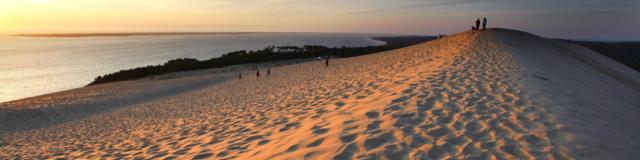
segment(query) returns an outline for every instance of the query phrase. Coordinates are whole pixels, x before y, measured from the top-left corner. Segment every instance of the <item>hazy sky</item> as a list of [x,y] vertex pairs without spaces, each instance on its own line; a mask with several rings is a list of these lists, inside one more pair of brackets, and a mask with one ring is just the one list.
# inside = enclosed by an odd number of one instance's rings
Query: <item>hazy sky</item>
[[640,40],[640,0],[0,0],[0,34],[56,32],[149,32],[172,31],[267,31],[290,32],[359,32],[382,33],[422,34],[453,33],[469,29],[475,17],[488,17],[490,26],[519,29],[550,37],[613,40]]

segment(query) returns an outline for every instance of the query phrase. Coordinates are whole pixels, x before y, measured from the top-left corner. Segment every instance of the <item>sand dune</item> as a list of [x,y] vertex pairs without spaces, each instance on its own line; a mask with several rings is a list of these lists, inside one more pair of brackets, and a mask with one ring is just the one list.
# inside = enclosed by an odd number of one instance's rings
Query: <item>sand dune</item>
[[[12,117],[10,122],[1,122],[0,156],[5,158],[140,159],[574,159],[604,158],[631,159],[640,155],[634,151],[640,147],[640,128],[633,123],[640,121],[640,93],[638,89],[640,76],[628,68],[581,47],[552,41],[522,32],[502,29],[480,32],[464,32],[441,39],[401,49],[359,57],[333,60],[330,67],[324,67],[323,62],[311,62],[272,68],[272,76],[258,78],[246,75],[242,80],[230,79],[236,73],[220,74],[205,74],[170,79],[134,81],[92,86],[47,96],[1,104],[0,116]],[[62,117],[48,114],[52,108],[67,107],[91,109],[97,107],[110,108],[89,114],[72,112],[53,112],[73,117],[47,125],[49,117]],[[137,101],[121,104],[113,101],[134,96]],[[162,94],[160,98],[141,98],[144,93]]]

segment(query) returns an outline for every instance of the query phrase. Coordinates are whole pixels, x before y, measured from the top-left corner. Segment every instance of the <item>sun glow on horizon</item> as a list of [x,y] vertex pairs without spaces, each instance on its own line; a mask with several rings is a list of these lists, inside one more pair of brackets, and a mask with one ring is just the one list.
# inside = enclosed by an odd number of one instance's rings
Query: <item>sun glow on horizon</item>
[[[427,21],[416,21],[416,19],[428,19],[439,22],[450,23],[454,19],[428,14],[420,15],[421,10],[380,10],[379,3],[400,7],[407,4],[384,2],[365,2],[355,5],[350,2],[331,2],[316,0],[272,0],[250,1],[224,0],[156,0],[152,1],[142,0],[133,1],[127,0],[0,0],[0,33],[10,34],[33,33],[67,33],[90,32],[164,32],[187,31],[258,32],[355,32],[378,33],[398,33],[411,34],[428,32],[423,27]],[[442,24],[431,23],[430,30],[443,29],[450,29]]]
[[40,4],[44,3],[48,3],[51,1],[47,0],[30,0],[34,3],[42,3]]
[[[396,1],[378,0],[362,1],[312,0],[172,0],[0,0],[0,34],[41,33],[115,32],[217,32],[344,32],[423,34],[453,33],[468,29],[471,21],[480,15],[489,17],[491,26],[519,29],[555,37],[567,36],[576,38],[621,37],[636,39],[640,34],[628,34],[640,26],[640,21],[628,21],[636,18],[640,11],[640,1],[616,1],[596,0],[587,2],[581,1],[564,1],[542,0],[538,1],[452,0],[400,0]],[[589,17],[594,20],[583,21],[583,17]]]
[[[139,31],[176,31],[183,30],[187,31],[210,30],[216,30],[207,28],[229,21],[219,17],[221,15],[219,11],[210,11],[204,12],[200,10],[192,9],[172,5],[173,0],[141,1],[135,1],[129,2],[125,0],[94,0],[90,1],[82,0],[0,0],[0,33],[7,34],[32,33],[56,33],[79,32],[116,32]],[[206,18],[216,19],[213,21],[207,22]],[[236,17],[236,20],[241,19],[241,17]]]

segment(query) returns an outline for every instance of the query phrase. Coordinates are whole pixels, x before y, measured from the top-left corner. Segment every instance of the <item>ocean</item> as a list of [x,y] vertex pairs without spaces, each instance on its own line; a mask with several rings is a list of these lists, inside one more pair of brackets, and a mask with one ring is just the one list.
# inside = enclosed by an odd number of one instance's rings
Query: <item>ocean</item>
[[287,45],[299,46],[304,45],[322,45],[332,47],[350,46],[348,47],[381,45],[385,43],[369,38],[379,36],[390,36],[382,34],[330,33],[249,33],[247,34],[188,35],[123,36],[103,37],[20,37],[8,36],[0,37],[0,103],[30,97],[81,87],[91,82],[95,77],[125,69],[143,66],[161,64],[169,60],[179,58],[194,58],[203,60],[220,56],[230,51],[245,50],[255,50],[274,45],[278,46]]

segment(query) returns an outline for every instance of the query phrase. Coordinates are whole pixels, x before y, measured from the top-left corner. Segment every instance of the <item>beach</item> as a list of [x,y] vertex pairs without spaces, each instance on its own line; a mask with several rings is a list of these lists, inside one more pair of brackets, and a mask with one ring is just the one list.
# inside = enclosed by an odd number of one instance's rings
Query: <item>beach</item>
[[0,103],[68,90],[84,86],[92,82],[96,77],[121,70],[152,65],[159,65],[173,59],[182,58],[192,58],[200,60],[205,60],[218,57],[229,52],[244,50],[255,50],[262,49],[268,46],[287,46],[320,45],[330,47],[356,47],[381,45],[385,43],[369,37],[386,36],[382,34],[317,33],[276,33],[214,34],[210,33],[190,34],[165,33],[145,34],[132,33],[124,34],[104,34],[76,34],[81,37],[38,37],[0,36],[0,51],[3,57],[0,61],[0,89]]
[[[271,68],[271,75],[257,77],[251,69],[241,66],[223,71],[212,69],[170,74],[135,80],[94,85],[0,104],[0,159],[137,159],[429,159],[632,159],[640,156],[640,127],[634,123],[640,120],[640,73],[583,47],[540,37],[524,32],[505,29],[491,29],[486,31],[468,31],[409,47],[351,58],[332,59],[327,67],[323,61],[302,61]],[[241,71],[243,79],[236,78]]]

